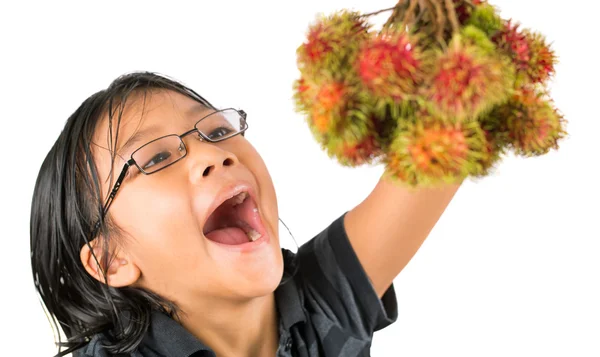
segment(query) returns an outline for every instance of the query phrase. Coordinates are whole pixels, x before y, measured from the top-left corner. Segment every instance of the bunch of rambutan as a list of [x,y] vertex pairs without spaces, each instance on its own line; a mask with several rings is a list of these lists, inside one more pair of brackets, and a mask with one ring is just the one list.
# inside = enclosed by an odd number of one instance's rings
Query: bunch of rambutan
[[558,148],[558,141],[566,136],[565,121],[548,96],[547,83],[554,73],[556,56],[542,35],[520,27],[512,21],[502,19],[495,7],[483,0],[400,0],[385,25],[377,30],[368,22],[371,15],[345,10],[326,16],[320,16],[309,28],[306,40],[296,51],[300,76],[294,83],[294,97],[297,111],[303,113],[314,137],[327,153],[343,165],[352,166],[383,162],[389,175],[412,187],[461,182],[468,177],[487,176],[508,150],[523,156],[541,155]]

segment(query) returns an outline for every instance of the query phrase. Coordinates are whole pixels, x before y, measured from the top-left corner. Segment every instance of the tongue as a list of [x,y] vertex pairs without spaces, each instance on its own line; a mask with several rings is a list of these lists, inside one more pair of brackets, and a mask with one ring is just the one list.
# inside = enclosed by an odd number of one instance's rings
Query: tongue
[[255,203],[251,198],[247,198],[241,203],[234,207],[228,206],[224,206],[219,208],[209,226],[210,227],[218,228],[210,231],[205,233],[206,238],[219,243],[233,245],[247,243],[260,237],[259,233],[253,229],[253,226],[257,227],[261,225]]
[[249,241],[248,237],[244,231],[240,228],[236,227],[228,227],[226,228],[218,229],[210,232],[205,236],[209,239],[216,242],[224,244],[232,245],[236,245],[246,243]]

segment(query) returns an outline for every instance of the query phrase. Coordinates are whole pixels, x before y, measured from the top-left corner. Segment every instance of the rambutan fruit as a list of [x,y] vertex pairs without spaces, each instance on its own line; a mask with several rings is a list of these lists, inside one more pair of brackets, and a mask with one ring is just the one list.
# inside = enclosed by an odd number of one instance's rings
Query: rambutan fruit
[[485,144],[484,148],[485,154],[480,158],[479,162],[481,170],[478,172],[470,173],[475,177],[481,177],[489,175],[495,168],[496,164],[499,163],[502,157],[506,152],[506,146],[507,144],[504,129],[505,123],[504,118],[496,117],[493,110],[492,112],[479,119],[480,124],[485,136]]
[[344,144],[340,161],[342,165],[349,166],[357,166],[371,163],[379,157],[383,153],[375,137],[370,136],[357,143],[348,143]]
[[342,107],[345,103],[344,96],[347,95],[346,88],[343,82],[333,81],[323,83],[318,90],[315,98],[317,106],[327,111]]
[[327,133],[334,122],[333,113],[322,110],[315,108],[312,113],[311,118],[311,123],[314,127],[318,133],[323,134]]
[[473,25],[468,25],[461,29],[461,33],[462,39],[464,44],[469,44],[473,45],[477,47],[484,53],[491,56],[496,56],[497,52],[495,51],[497,50],[495,45],[486,34],[482,30],[477,27]]
[[553,105],[551,101],[545,98],[542,94],[529,90],[523,90],[514,95],[512,99],[506,104],[497,109],[495,115],[501,116],[505,118],[505,128],[510,145],[517,155],[529,157],[542,155],[547,153],[552,149],[558,149],[558,142],[566,136],[565,126],[566,122],[564,118]]
[[362,43],[356,59],[356,71],[363,86],[374,96],[380,99],[395,102],[405,99],[410,95],[414,95],[423,78],[421,52],[417,45],[416,37],[409,35],[406,31],[392,29],[388,29],[381,33],[372,35],[370,39]]
[[513,24],[511,20],[509,20],[504,23],[504,28],[492,38],[499,48],[504,50],[511,58],[518,71],[525,70],[527,69],[530,58],[529,42],[525,34],[519,29],[520,25],[518,24]]
[[512,60],[517,70],[517,87],[533,83],[542,83],[548,79],[554,73],[554,69],[557,59],[554,53],[541,34],[519,29],[520,24],[513,24],[510,20],[505,22],[504,28],[493,37],[494,41],[500,49],[504,51]]
[[466,26],[471,25],[476,27],[484,32],[486,36],[491,37],[503,29],[504,24],[502,18],[499,16],[498,11],[494,6],[488,3],[483,3],[474,8],[471,14],[468,18],[464,23]]
[[384,143],[381,139],[376,127],[378,120],[374,115],[366,115],[362,110],[352,109],[347,114],[337,125],[335,129],[328,134],[328,141],[324,146],[329,156],[337,159],[339,163],[345,166],[358,166],[364,164],[371,163],[378,159],[384,152]]
[[401,124],[394,140],[391,145],[386,158],[386,172],[411,186],[432,186],[442,183],[456,183],[461,182],[470,174],[478,174],[483,170],[481,162],[487,156],[485,134],[477,121],[461,122],[449,122],[423,112],[416,117]]
[[[323,79],[319,86],[310,91],[315,94],[310,100],[310,105],[307,114],[307,119],[311,132],[315,138],[328,153],[332,157],[336,157],[340,163],[353,166],[368,162],[375,151],[383,147],[376,125],[380,122],[375,122],[377,118],[373,113],[367,96],[356,88],[358,88],[351,78],[341,81],[330,79]],[[370,137],[375,138],[377,146],[366,139]],[[302,87],[299,82],[297,87]]]
[[[482,47],[473,41],[473,36],[467,38],[461,33],[455,35],[445,52],[439,51],[431,63],[431,74],[424,91],[424,95],[429,102],[431,108],[438,116],[452,118],[458,120],[472,119],[496,105],[505,101],[510,94],[514,83],[514,77],[512,68],[506,60],[489,52],[489,46]],[[468,29],[470,33],[481,31],[472,27]]]
[[384,153],[376,137],[373,133],[370,133],[361,138],[356,138],[350,141],[346,141],[340,138],[332,138],[328,146],[330,155],[336,158],[341,165],[345,166],[354,167],[366,164],[374,163]]
[[357,12],[343,10],[328,16],[321,16],[309,28],[305,42],[297,49],[297,63],[301,72],[317,76],[323,70],[341,76],[352,68],[349,64],[354,57],[360,45],[369,35],[370,24]]
[[[332,80],[322,81],[319,87],[315,88],[311,91],[315,94],[310,101],[309,107],[311,116],[309,122],[319,134],[324,134],[334,129],[338,122],[343,118],[347,111],[349,102],[353,94],[350,88],[344,82]],[[306,90],[304,93],[308,93]]]
[[534,83],[543,83],[554,74],[557,58],[554,52],[547,43],[543,35],[533,32],[535,33],[528,33],[527,38],[529,42],[530,55],[529,60],[529,64],[527,73],[530,80]]
[[296,110],[305,114],[309,113],[312,107],[316,94],[316,84],[307,79],[303,75],[293,83],[293,97]]
[[473,11],[474,11],[480,6],[486,4],[484,1],[480,0],[464,1],[466,0],[453,0],[458,21],[459,21],[461,25],[464,25],[467,21],[472,15]]

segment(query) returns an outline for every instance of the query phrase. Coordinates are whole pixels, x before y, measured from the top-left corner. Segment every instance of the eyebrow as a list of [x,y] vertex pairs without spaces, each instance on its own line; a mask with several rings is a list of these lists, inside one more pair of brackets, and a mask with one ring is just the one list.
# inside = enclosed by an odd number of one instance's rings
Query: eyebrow
[[[155,126],[152,126],[147,128],[141,129],[136,132],[124,143],[122,147],[117,150],[117,154],[123,156],[129,153],[134,145],[141,142],[151,134],[159,131],[159,127]],[[196,116],[203,113],[202,117],[203,117],[211,113],[211,108],[206,106],[201,103],[197,103],[189,109],[186,114],[188,118]],[[195,119],[199,121],[199,118]]]
[[[130,154],[129,151],[131,151],[134,145],[141,142],[151,134],[157,132],[159,128],[156,126],[151,126],[153,127],[148,127],[137,131],[117,150],[117,154],[123,156],[126,154]],[[150,141],[152,140],[147,140]]]
[[[212,108],[210,108],[200,103],[197,103],[191,107],[186,113],[188,118],[191,118],[196,117],[196,120],[199,120],[200,118],[205,116],[211,113]],[[204,114],[200,117],[199,114]]]

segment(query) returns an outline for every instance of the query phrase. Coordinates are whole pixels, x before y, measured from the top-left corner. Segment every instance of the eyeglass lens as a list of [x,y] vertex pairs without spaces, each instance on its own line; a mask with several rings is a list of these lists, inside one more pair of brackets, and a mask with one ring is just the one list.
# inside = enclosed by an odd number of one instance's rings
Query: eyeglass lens
[[[135,151],[132,156],[138,167],[146,174],[152,173],[172,164],[182,158],[187,154],[186,148],[180,137],[176,135],[169,135],[150,142]],[[196,129],[206,138],[213,142],[221,141],[231,137],[237,134],[243,129],[245,121],[237,111],[232,109],[228,109],[214,113],[200,120],[196,125]]]

